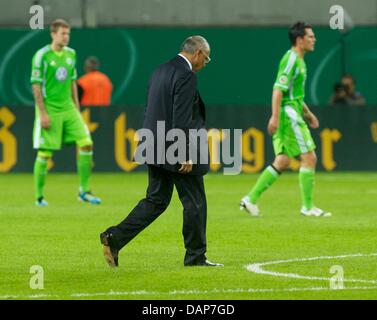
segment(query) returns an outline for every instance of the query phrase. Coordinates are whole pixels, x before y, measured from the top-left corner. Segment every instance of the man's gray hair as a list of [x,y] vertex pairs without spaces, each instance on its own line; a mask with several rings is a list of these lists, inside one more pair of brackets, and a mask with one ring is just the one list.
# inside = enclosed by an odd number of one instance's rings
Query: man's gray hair
[[192,36],[186,39],[183,43],[180,48],[181,52],[186,52],[190,54],[194,54],[196,50],[204,50],[208,52],[211,50],[207,41],[204,37],[197,35],[196,36]]

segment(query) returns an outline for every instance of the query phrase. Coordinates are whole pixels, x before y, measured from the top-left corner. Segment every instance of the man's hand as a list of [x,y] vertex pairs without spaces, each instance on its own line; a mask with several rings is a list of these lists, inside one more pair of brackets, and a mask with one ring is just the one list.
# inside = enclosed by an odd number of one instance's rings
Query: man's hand
[[192,171],[192,169],[193,165],[192,160],[188,160],[190,161],[186,161],[182,163],[180,168],[179,171],[181,173],[186,174]]
[[279,125],[279,120],[278,116],[272,115],[270,118],[267,129],[269,134],[272,135],[275,133]]
[[48,112],[42,112],[41,115],[40,119],[42,128],[47,130],[48,129],[49,129],[51,124],[50,119],[47,113]]
[[309,110],[304,116],[305,119],[308,123],[311,128],[315,129],[319,127],[319,121],[317,117],[311,112]]

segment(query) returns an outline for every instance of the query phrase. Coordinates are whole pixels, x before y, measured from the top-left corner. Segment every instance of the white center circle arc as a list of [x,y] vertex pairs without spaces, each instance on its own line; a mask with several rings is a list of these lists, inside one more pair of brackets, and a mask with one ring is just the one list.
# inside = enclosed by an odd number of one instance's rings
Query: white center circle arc
[[[296,258],[284,260],[279,260],[267,262],[248,264],[245,268],[250,272],[258,274],[269,275],[278,277],[293,278],[297,279],[314,280],[318,280],[329,281],[333,278],[329,277],[308,276],[292,273],[285,273],[273,271],[264,270],[264,267],[267,266],[281,264],[301,262],[310,261],[323,260],[342,259],[362,257],[370,257],[377,256],[377,253],[363,254],[359,253],[357,254],[353,254],[333,256],[324,256],[305,258]],[[343,282],[366,283],[377,284],[377,280],[351,279],[344,279]]]

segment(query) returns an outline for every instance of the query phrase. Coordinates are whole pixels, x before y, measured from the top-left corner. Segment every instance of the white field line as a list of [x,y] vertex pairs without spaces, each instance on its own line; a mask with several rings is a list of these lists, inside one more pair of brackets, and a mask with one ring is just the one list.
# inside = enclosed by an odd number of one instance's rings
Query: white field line
[[[306,276],[292,273],[286,273],[264,270],[263,267],[269,265],[283,264],[308,261],[324,260],[337,259],[342,259],[360,257],[366,257],[377,256],[377,253],[364,254],[358,253],[357,254],[353,254],[333,256],[324,256],[305,258],[296,258],[285,260],[279,260],[267,262],[250,264],[246,266],[246,269],[251,272],[258,274],[269,275],[279,277],[293,278],[297,279],[314,280],[318,280],[329,281],[333,278],[329,277]],[[344,282],[364,283],[377,284],[377,280],[353,279],[343,279]]]
[[[123,296],[141,296],[145,295],[152,296],[159,296],[166,295],[170,296],[195,294],[232,293],[267,293],[290,292],[321,291],[344,291],[367,290],[373,290],[377,289],[377,286],[357,286],[355,287],[346,287],[342,289],[332,289],[328,287],[291,288],[242,288],[234,289],[188,290],[173,290],[165,292],[138,290],[140,291],[113,291],[98,293],[84,293],[60,294],[48,294],[18,295],[14,295],[10,294],[6,295],[0,295],[0,300],[9,299],[29,299],[50,298],[54,299],[65,298],[106,297]],[[297,258],[250,264],[246,266],[247,270],[255,273],[283,277],[311,280],[324,280],[328,281],[332,278],[311,276],[306,276],[290,273],[282,273],[263,270],[262,266],[296,262],[337,259],[341,259],[359,257],[366,257],[377,256],[377,253],[364,254],[358,253],[357,254],[353,254],[333,256],[324,256],[305,258]],[[373,284],[377,283],[377,280],[351,279],[344,279],[343,282],[373,283]]]
[[170,296],[183,295],[225,293],[223,294],[232,293],[267,293],[290,292],[320,291],[344,291],[367,290],[377,290],[377,286],[358,286],[354,287],[345,287],[342,289],[332,289],[329,287],[319,287],[297,288],[253,288],[223,289],[201,290],[173,290],[165,292],[151,291],[113,291],[98,293],[86,293],[60,294],[44,294],[22,295],[4,295],[0,296],[0,300],[9,299],[30,299],[49,298],[53,299],[66,298],[112,297],[119,296],[141,296],[145,295],[152,296],[161,296],[166,295]]

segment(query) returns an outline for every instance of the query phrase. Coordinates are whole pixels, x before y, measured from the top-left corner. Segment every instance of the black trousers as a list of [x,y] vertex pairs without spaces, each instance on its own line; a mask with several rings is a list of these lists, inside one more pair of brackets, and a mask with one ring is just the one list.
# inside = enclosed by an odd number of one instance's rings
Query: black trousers
[[184,209],[183,212],[183,234],[186,251],[184,262],[185,265],[192,265],[200,263],[206,259],[205,255],[206,249],[206,230],[207,208],[203,177],[198,175],[188,175],[171,172],[154,166],[148,166],[148,176],[149,180],[146,198],[142,199],[130,213],[119,225],[109,228],[107,231],[111,232],[119,250],[123,247],[164,212],[170,203],[174,187],[175,186]]

